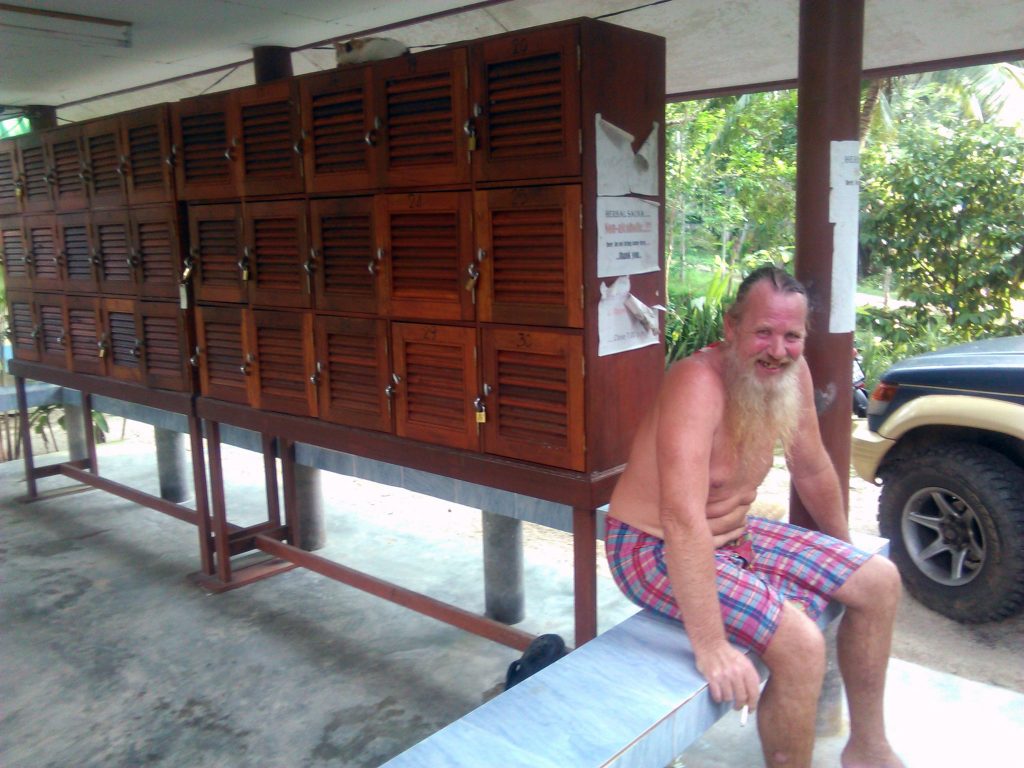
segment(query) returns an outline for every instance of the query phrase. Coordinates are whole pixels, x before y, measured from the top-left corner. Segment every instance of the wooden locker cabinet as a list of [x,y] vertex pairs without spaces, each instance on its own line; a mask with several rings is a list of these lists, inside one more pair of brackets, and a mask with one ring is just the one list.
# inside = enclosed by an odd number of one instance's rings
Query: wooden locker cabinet
[[[474,178],[483,181],[574,176],[581,172],[580,74],[581,58],[578,25],[565,25],[490,38],[472,46],[472,125],[477,137],[477,145],[472,157]],[[610,55],[606,51],[594,55]]]
[[177,209],[173,204],[165,204],[131,208],[129,214],[131,229],[131,251],[135,269],[134,276],[139,297],[154,299],[176,299],[179,295],[179,287],[183,273]]
[[65,300],[63,294],[43,293],[34,293],[39,332],[39,362],[56,367],[68,368],[67,324]]
[[192,205],[188,210],[190,247],[186,270],[191,267],[190,278],[193,282],[195,298],[197,302],[222,302],[239,303],[248,300],[248,284],[243,279],[245,269],[249,268],[247,261],[242,261],[245,254],[243,247],[244,237],[241,205],[236,202],[210,205]]
[[136,303],[134,299],[103,298],[101,302],[102,341],[105,345],[101,356],[105,359],[107,375],[117,379],[138,383],[142,381],[142,342],[137,324]]
[[241,307],[198,306],[195,313],[197,342],[194,355],[199,371],[200,390],[203,395],[232,402],[245,404],[249,402],[249,380],[255,360],[247,351],[246,330]]
[[471,197],[468,192],[438,192],[385,195],[378,197],[377,219],[380,235],[383,298],[385,314],[393,318],[412,318],[428,320],[471,320],[474,316],[478,268],[472,256],[472,236]]
[[483,450],[488,453],[575,470],[585,469],[583,339],[579,333],[517,328],[487,328],[482,331],[482,403],[487,412],[483,428]]
[[315,305],[319,310],[376,314],[381,312],[381,273],[383,250],[378,244],[373,197],[359,197],[312,200],[309,204],[314,273]]
[[391,323],[391,343],[394,387],[391,391],[395,418],[395,433],[400,436],[461,449],[478,450],[480,442],[475,403],[478,396],[476,365],[476,333],[475,328],[433,324]]
[[59,214],[56,217],[57,229],[57,240],[60,251],[60,258],[64,266],[64,287],[68,293],[96,293],[98,289],[97,264],[98,256],[93,247],[91,225],[91,217],[88,211]]
[[477,245],[476,258],[479,264],[480,276],[477,294],[479,319],[484,322],[515,323],[530,325],[581,328],[583,324],[582,227],[582,205],[579,185],[501,189],[476,192],[474,202]]
[[31,249],[25,233],[22,218],[18,216],[11,216],[0,219],[0,247],[2,251],[5,285],[7,289],[31,289],[32,265]]
[[235,91],[229,101],[230,114],[237,127],[237,153],[232,153],[237,169],[236,178],[239,183],[239,192],[247,196],[303,192],[303,175],[301,126],[299,118],[299,104],[298,85],[293,79],[282,79],[270,83],[253,86]]
[[54,210],[53,191],[54,178],[51,173],[44,146],[42,133],[33,132],[16,137],[17,154],[18,186],[21,190],[20,199],[20,208],[23,213],[34,213]]
[[130,217],[128,209],[92,210],[91,217],[93,235],[92,240],[95,254],[99,287],[102,293],[112,295],[134,295],[137,290],[135,274],[138,263],[138,257],[132,243]]
[[184,200],[233,197],[238,193],[235,172],[238,140],[230,121],[230,93],[216,93],[175,102],[172,106],[173,149],[177,196]]
[[247,359],[252,359],[252,368],[249,373],[249,399],[252,406],[265,410],[303,416],[317,416],[317,385],[313,343],[313,315],[308,312],[269,310],[253,310],[245,312],[247,327]]
[[43,143],[47,160],[48,178],[52,180],[54,208],[59,211],[82,210],[89,206],[87,173],[88,169],[81,142],[81,126],[73,125],[48,130],[43,133]]
[[8,333],[14,358],[19,360],[38,362],[40,353],[39,339],[41,334],[34,299],[31,293],[27,291],[7,290],[8,318],[9,322]]
[[120,116],[122,148],[127,160],[125,180],[129,205],[139,205],[173,201],[175,197],[174,159],[170,137],[169,109],[167,105],[162,104],[125,113]]
[[248,299],[254,306],[308,308],[312,303],[315,262],[310,250],[306,217],[306,204],[304,200],[279,200],[281,201],[243,203],[243,256],[242,279],[248,286]]
[[448,184],[466,184],[469,180],[469,157],[470,141],[468,117],[467,51],[462,47],[453,47],[388,59],[373,66],[376,111],[381,127],[372,129],[368,140],[378,147],[380,184],[385,187],[428,186],[433,187]]
[[303,159],[306,191],[318,194],[369,190],[378,184],[376,147],[379,143],[378,136],[382,123],[375,110],[372,98],[372,68],[368,66],[353,66],[319,73],[302,78],[299,83],[304,147]]
[[67,296],[65,301],[67,314],[67,343],[69,351],[69,366],[73,372],[100,375],[106,374],[106,356],[109,351],[109,343],[104,332],[100,311],[100,301],[97,297]]
[[141,343],[142,381],[148,387],[178,391],[192,391],[192,369],[189,359],[188,330],[184,312],[174,302],[140,301],[136,305],[136,326]]
[[334,316],[316,316],[315,321],[316,355],[315,374],[318,388],[317,399],[319,417],[324,420],[353,427],[388,432],[393,429],[390,395],[394,390],[388,359],[387,322],[381,319]]
[[29,256],[32,286],[35,290],[44,291],[62,290],[64,286],[63,267],[60,255],[61,250],[58,237],[56,218],[53,214],[40,214],[23,217],[23,229]]
[[121,207],[128,203],[125,181],[129,163],[122,145],[120,117],[114,116],[90,121],[81,125],[81,150],[89,205],[93,208]]
[[0,216],[21,213],[21,199],[24,192],[24,186],[20,176],[17,158],[17,142],[13,138],[0,141]]

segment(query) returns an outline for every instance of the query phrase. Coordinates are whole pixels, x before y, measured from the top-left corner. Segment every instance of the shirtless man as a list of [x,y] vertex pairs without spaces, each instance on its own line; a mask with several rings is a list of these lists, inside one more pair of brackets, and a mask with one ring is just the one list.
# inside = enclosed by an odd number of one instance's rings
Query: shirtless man
[[[714,699],[757,710],[758,729],[767,766],[810,767],[817,705],[825,671],[825,642],[814,620],[832,598],[847,606],[838,631],[838,657],[849,703],[850,737],[841,757],[844,768],[902,767],[886,737],[883,719],[883,690],[901,581],[888,559],[863,553],[851,547],[839,481],[820,438],[810,373],[803,355],[808,309],[804,288],[783,270],[765,266],[745,279],[723,325],[725,340],[670,367],[655,406],[639,427],[626,468],[611,498],[606,544],[611,571],[623,592],[635,602],[684,623],[700,670]],[[795,490],[822,533],[747,515],[772,462],[773,448],[781,439]],[[729,641],[758,653],[771,672],[762,695],[754,664]]]

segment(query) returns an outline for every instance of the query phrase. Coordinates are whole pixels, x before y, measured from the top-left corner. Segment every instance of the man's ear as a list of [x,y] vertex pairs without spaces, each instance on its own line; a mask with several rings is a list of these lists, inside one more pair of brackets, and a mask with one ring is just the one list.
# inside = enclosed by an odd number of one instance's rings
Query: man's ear
[[735,330],[733,317],[729,313],[725,313],[723,317],[723,333],[725,341],[730,342],[735,338]]

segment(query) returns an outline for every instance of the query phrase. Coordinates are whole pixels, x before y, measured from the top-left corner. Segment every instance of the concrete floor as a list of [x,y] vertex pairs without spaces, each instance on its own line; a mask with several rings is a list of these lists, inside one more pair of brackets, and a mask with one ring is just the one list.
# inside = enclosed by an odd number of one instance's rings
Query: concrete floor
[[[47,498],[27,505],[16,500],[25,492],[20,461],[0,464],[0,610],[0,764],[6,768],[157,766],[376,766],[478,705],[500,683],[516,652],[299,569],[233,591],[210,596],[187,578],[199,567],[194,527],[59,477],[40,482]],[[323,555],[476,612],[483,607],[479,512],[372,483],[324,474],[329,544]],[[893,739],[910,766],[994,765],[1024,738],[1024,694],[893,659],[887,708]],[[527,617],[519,626],[530,632],[555,632],[572,641],[571,543],[565,535],[525,525]],[[756,729],[728,716],[674,763],[691,768],[759,766]],[[153,446],[130,441],[101,446],[101,474],[157,494]],[[264,514],[259,465],[254,455],[228,449],[229,509],[234,523]],[[599,626],[605,629],[634,611],[599,566]],[[837,766],[841,736],[819,740],[814,766]],[[500,754],[482,758],[481,766],[502,766]]]

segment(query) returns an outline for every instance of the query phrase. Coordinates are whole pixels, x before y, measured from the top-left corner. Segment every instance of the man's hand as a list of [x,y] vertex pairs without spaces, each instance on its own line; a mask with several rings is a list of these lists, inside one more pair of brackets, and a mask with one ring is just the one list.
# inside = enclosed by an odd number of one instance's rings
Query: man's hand
[[730,645],[726,644],[711,651],[698,654],[696,660],[697,669],[708,682],[712,697],[715,702],[731,701],[734,709],[738,710],[745,706],[754,711],[758,703],[760,691],[760,681],[756,668],[747,656]]

